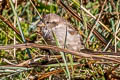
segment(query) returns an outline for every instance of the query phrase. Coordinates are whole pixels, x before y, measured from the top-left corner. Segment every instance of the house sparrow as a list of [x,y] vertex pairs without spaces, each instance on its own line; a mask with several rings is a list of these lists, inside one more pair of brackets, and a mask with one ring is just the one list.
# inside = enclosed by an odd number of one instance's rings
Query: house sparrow
[[61,17],[55,14],[48,14],[43,17],[43,21],[45,25],[44,27],[41,27],[41,32],[43,37],[49,45],[56,45],[56,41],[53,36],[53,32],[56,36],[57,40],[58,40],[60,45],[58,46],[61,48],[67,47],[65,48],[75,51],[79,51],[84,48],[84,46],[81,41],[82,37],[81,36],[72,26],[68,21]]

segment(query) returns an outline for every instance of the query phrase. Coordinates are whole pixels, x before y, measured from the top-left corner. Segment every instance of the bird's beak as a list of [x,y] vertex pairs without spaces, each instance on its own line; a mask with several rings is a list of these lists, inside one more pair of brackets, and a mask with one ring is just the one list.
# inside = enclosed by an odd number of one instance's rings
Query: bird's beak
[[36,25],[39,27],[44,27],[46,25],[41,21]]
[[35,32],[40,28],[44,27],[45,25],[43,21],[40,21],[40,19],[32,23],[31,24],[29,29],[30,33],[31,31],[34,32]]

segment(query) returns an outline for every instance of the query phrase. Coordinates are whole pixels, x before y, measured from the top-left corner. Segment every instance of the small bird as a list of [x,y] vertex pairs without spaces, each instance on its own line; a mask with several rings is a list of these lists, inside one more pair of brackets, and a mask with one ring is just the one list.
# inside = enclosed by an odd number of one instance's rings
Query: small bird
[[46,42],[50,45],[56,45],[56,40],[54,38],[53,33],[54,33],[56,37],[59,42],[60,45],[58,46],[61,48],[65,48],[75,51],[79,51],[84,48],[84,44],[83,46],[81,39],[82,41],[82,38],[80,34],[76,31],[68,21],[61,17],[55,14],[51,14],[53,13],[49,14],[48,14],[43,17],[43,21],[45,25],[43,26],[45,27],[41,27],[41,31],[42,35]]

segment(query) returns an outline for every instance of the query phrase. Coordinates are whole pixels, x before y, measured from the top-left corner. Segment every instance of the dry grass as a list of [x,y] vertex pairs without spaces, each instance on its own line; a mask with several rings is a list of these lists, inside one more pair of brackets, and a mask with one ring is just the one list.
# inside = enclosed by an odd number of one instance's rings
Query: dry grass
[[[33,80],[38,79],[38,80],[42,79],[49,80],[47,79],[58,80],[66,80],[68,77],[75,80],[77,79],[100,80],[109,80],[120,79],[119,59],[120,55],[119,53],[120,43],[119,34],[120,36],[119,30],[120,32],[119,25],[119,9],[120,4],[119,6],[119,0],[118,1],[110,0],[103,0],[105,1],[99,0],[64,0],[31,0],[26,1],[24,0],[17,0],[19,1],[15,3],[11,3],[10,4],[11,0],[2,0],[0,3],[1,8],[0,9],[0,58],[1,56],[0,63],[1,63],[0,70],[1,75],[0,76],[1,79],[9,80],[10,79],[29,79]],[[57,47],[53,46],[49,46],[44,43],[44,40],[40,34],[41,33],[36,33],[35,27],[37,26],[37,20],[41,20],[43,15],[45,14],[49,14],[50,13],[54,13],[59,15],[68,20],[79,32],[82,35],[83,39],[83,43],[85,44],[86,48],[90,49],[94,51],[100,51],[97,54],[93,52],[86,51],[80,52],[76,52],[68,50],[60,49]],[[60,51],[65,52],[68,64],[68,67],[70,74],[69,76],[67,72],[62,57],[59,53],[55,53]],[[29,51],[32,56],[32,59],[29,59],[29,56],[27,54]],[[31,44],[21,44],[28,42]],[[44,48],[39,47],[44,44]],[[26,52],[26,48],[30,48],[27,50]],[[32,44],[35,43],[37,44]]]

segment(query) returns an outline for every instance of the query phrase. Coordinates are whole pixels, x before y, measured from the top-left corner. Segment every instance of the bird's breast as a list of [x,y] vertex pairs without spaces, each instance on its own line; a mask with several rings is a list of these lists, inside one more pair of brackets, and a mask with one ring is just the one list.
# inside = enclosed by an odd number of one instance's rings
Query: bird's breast
[[65,43],[67,48],[75,51],[79,51],[80,49],[84,47],[81,43],[81,39],[80,41],[81,36],[73,29],[69,27],[69,25],[62,23],[64,24],[59,24],[56,26],[52,27],[46,26],[47,27],[43,28],[42,33],[43,33],[43,37],[44,37],[46,41],[48,41],[50,45],[55,45],[56,43],[55,38],[54,40],[53,33],[54,33],[56,37],[60,44],[61,48],[65,47],[64,46]]

